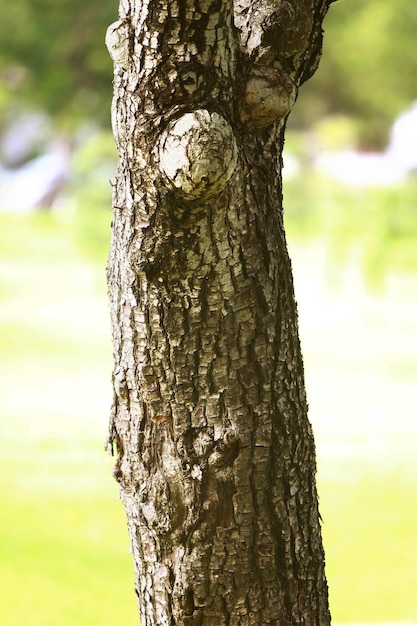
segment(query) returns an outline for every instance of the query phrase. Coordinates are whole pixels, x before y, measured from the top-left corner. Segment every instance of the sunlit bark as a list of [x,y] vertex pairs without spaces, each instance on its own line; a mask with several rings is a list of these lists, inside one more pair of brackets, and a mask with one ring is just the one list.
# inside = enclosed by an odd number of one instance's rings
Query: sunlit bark
[[329,1],[216,0],[121,0],[119,21],[110,27],[106,41],[115,64],[112,122],[120,159],[113,183],[114,217],[108,271],[115,357],[114,398],[109,445],[117,448],[116,474],[129,524],[142,626],[326,625],[330,622],[315,481],[315,448],[308,417],[291,270],[283,227],[281,173],[285,121],[295,99],[299,85],[315,71],[321,50],[321,26]]

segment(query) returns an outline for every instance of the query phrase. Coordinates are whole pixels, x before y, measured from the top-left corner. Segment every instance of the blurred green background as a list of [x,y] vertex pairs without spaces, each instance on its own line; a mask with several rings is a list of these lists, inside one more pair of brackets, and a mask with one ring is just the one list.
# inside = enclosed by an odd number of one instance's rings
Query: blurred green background
[[[111,339],[106,298],[105,267],[111,218],[109,178],[115,169],[116,153],[109,126],[112,68],[103,43],[106,26],[117,18],[117,4],[95,0],[16,0],[12,3],[1,0],[0,45],[0,431],[0,564],[2,625],[9,626],[138,625],[126,523],[104,446],[111,395]],[[311,418],[316,433],[319,489],[333,622],[417,622],[416,480],[417,406],[417,132],[413,102],[417,97],[417,6],[413,0],[341,0],[333,5],[326,21],[324,56],[318,73],[302,89],[288,127],[285,158],[285,202],[288,237],[294,269]]]

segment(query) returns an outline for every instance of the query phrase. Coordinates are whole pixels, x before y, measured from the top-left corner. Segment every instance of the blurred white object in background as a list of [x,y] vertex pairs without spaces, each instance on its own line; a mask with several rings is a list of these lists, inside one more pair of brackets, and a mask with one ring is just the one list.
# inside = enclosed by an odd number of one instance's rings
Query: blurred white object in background
[[406,173],[417,172],[417,101],[414,101],[413,106],[398,117],[391,129],[390,142],[387,151],[387,155],[398,164],[401,169]]
[[3,133],[0,140],[0,210],[25,211],[40,207],[48,208],[53,205],[67,177],[70,159],[70,147],[68,142],[55,138],[49,118],[44,113],[31,113],[18,116]]
[[406,178],[407,172],[402,168],[400,163],[393,159],[388,152],[381,153],[373,152],[359,152],[352,150],[348,150],[335,153],[325,152],[319,153],[315,161],[315,165],[319,171],[330,177],[340,181],[351,186],[363,187],[370,186],[391,186],[401,182]]
[[22,167],[15,170],[0,170],[0,205],[2,210],[26,211],[36,208],[47,208],[52,206],[62,187],[67,177],[70,159],[70,150],[64,142],[57,142],[51,146],[50,151],[31,160]]
[[[407,177],[417,172],[417,100],[409,109],[399,116],[392,126],[389,144],[384,152],[363,152],[350,147],[342,150],[320,149],[316,146],[309,150],[312,166],[325,175],[353,187],[390,187],[405,181]],[[297,170],[293,162],[295,158],[289,154],[284,154],[285,166],[284,175],[287,179],[296,174]],[[287,162],[291,165],[287,170]]]

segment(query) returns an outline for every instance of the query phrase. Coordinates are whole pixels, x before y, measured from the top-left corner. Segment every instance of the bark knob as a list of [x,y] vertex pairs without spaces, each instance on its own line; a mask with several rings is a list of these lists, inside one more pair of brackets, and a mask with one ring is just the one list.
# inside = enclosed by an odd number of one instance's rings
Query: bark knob
[[220,114],[203,109],[186,113],[179,118],[172,121],[161,135],[159,143],[159,167],[172,187],[185,197],[190,199],[205,198],[219,194],[224,188],[231,177],[236,166],[238,151],[234,134],[230,125]]
[[105,42],[111,58],[115,65],[118,65],[128,70],[129,64],[129,35],[128,26],[126,21],[119,20],[113,23],[108,27],[105,38]]
[[240,116],[241,120],[245,127],[252,128],[261,128],[274,123],[283,118],[289,113],[295,101],[296,95],[296,88],[294,84],[285,73],[277,69],[264,66],[259,66],[254,68],[246,83],[241,104]]

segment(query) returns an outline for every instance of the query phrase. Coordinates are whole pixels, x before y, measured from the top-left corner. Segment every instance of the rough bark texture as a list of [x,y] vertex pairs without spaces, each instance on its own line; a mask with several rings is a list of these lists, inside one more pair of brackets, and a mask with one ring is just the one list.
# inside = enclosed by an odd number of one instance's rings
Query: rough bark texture
[[120,158],[113,182],[114,216],[108,271],[115,355],[114,400],[108,444],[117,448],[116,474],[127,516],[131,539],[142,626],[327,625],[330,621],[315,480],[315,447],[308,418],[291,271],[283,228],[281,174],[284,125],[300,84],[316,70],[321,48],[321,26],[329,0],[121,0],[119,20],[108,29],[106,42],[116,67],[112,121]]

